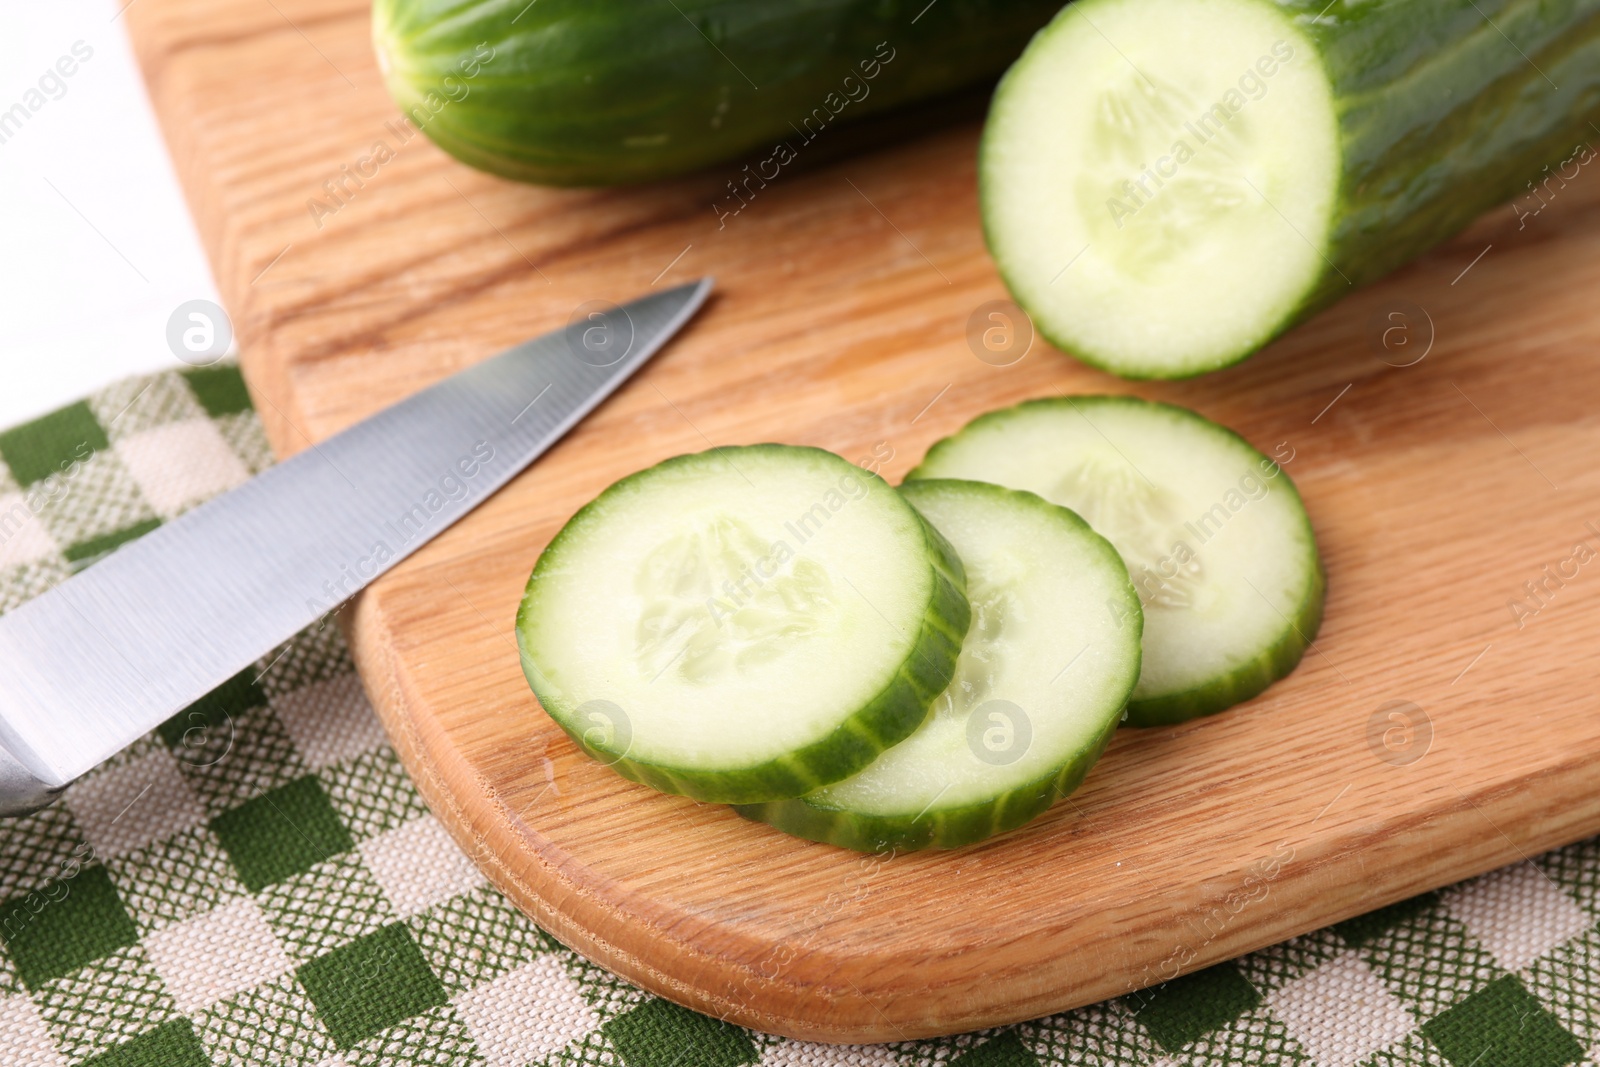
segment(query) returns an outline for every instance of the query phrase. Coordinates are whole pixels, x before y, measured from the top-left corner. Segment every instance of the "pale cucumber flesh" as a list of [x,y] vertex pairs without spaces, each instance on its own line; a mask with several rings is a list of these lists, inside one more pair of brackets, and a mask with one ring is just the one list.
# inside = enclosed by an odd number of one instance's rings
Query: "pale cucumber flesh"
[[1046,337],[1075,355],[1121,374],[1142,377],[1186,376],[1233,362],[1281,329],[1319,278],[1339,179],[1337,121],[1330,89],[1316,51],[1287,16],[1260,0],[1079,0],[1043,30],[1000,85],[985,133],[980,171],[985,228],[992,252],[1009,287]]

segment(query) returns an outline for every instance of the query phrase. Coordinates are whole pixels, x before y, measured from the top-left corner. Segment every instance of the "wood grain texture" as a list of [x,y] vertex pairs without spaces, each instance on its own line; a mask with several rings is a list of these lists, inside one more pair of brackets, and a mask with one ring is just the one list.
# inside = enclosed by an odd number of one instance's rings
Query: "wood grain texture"
[[[528,473],[371,589],[347,615],[358,662],[385,724],[429,803],[500,888],[558,938],[605,966],[679,1002],[758,1028],[831,1042],[899,1039],[1005,1023],[1120,994],[1600,830],[1600,729],[1592,652],[1600,614],[1600,563],[1582,567],[1520,628],[1507,605],[1598,526],[1600,177],[1587,170],[1522,229],[1508,207],[1382,285],[1358,293],[1247,364],[1193,383],[1127,386],[1038,345],[1010,368],[976,360],[964,336],[973,309],[1004,295],[977,231],[972,118],[909,138],[892,122],[865,136],[895,143],[800,161],[720,228],[713,208],[737,166],[650,188],[570,192],[519,187],[466,170],[417,137],[401,145],[371,57],[361,0],[140,0],[125,16],[242,346],[245,368],[275,448],[287,455],[481,357],[564,322],[577,304],[715,273],[720,293],[677,342]],[[650,793],[584,758],[541,712],[521,678],[510,627],[525,579],[541,547],[580,504],[617,477],[675,453],[767,439],[829,447],[855,460],[887,442],[891,481],[974,414],[1028,397],[1089,391],[1131,392],[1185,404],[1238,429],[1265,451],[1285,444],[1325,553],[1330,585],[1326,627],[1300,670],[1260,698],[1211,721],[1120,736],[1082,790],[1022,832],[959,852],[873,859],[788,838],[715,807]],[[1425,308],[1437,336],[1426,360],[1401,370],[1376,358],[1371,338],[1402,300]],[[1373,713],[1404,699],[1431,718],[1430,750],[1414,763],[1386,761],[1370,744]],[[396,154],[317,226],[307,203],[382,141]]]

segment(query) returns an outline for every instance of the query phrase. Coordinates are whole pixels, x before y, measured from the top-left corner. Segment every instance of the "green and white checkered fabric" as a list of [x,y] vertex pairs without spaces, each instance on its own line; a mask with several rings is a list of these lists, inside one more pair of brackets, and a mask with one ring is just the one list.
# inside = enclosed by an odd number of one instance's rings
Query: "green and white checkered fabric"
[[[1320,1066],[1543,1067],[1595,1062],[1600,1033],[1600,842],[1590,841],[1361,917],[1146,992],[1011,1028],[940,1040],[855,1049],[808,1045],[744,1031],[648,996],[558,946],[491,889],[423,806],[375,721],[336,628],[309,630],[76,785],[56,807],[0,828],[0,1063],[8,1067],[229,1067],[409,1064],[581,1067],[1002,1067],[1307,1063]],[[0,611],[14,607],[119,545],[252,476],[271,456],[237,370],[224,366],[125,382],[0,438]]]

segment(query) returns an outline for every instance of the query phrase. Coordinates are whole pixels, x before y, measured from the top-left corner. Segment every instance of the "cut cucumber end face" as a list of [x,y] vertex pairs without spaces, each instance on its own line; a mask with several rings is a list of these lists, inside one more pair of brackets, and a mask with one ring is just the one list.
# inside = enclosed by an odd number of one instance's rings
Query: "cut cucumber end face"
[[969,619],[962,565],[946,541],[897,492],[875,475],[821,449],[762,444],[674,458],[617,482],[574,516],[543,552],[531,575],[516,624],[524,671],[544,709],[581,747],[625,776],[662,790],[708,801],[741,803],[797,796],[854,774],[917,727],[952,675]]
[[1165,725],[1220,711],[1258,694],[1293,669],[1316,634],[1323,612],[1325,579],[1308,516],[1289,475],[1236,434],[1188,410],[1129,397],[1083,396],[1036,400],[982,416],[936,445],[907,479],[956,478],[983,480],[1031,492],[1075,511],[1119,549],[1144,608],[1142,672],[1127,709],[1129,726]]
[[1035,495],[976,481],[913,482],[900,490],[954,545],[964,562],[973,617],[954,676],[919,729],[855,776],[795,800],[740,807],[740,813],[805,838],[865,851],[958,847],[1022,826],[1077,786],[1110,740],[1139,674],[1142,611],[1117,551],[1076,515]]
[[1298,315],[1330,266],[1326,257],[1342,167],[1333,92],[1316,50],[1278,5],[1262,0],[1078,0],[1040,33],[999,85],[985,130],[979,168],[984,227],[991,252],[1008,287],[1045,337],[1082,360],[1127,377],[1176,379],[1218,368],[1246,358]]

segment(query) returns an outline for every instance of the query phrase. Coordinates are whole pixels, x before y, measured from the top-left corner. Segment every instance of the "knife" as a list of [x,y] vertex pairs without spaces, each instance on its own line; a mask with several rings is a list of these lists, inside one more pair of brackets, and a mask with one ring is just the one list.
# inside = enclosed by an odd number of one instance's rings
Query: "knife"
[[458,373],[311,447],[135,541],[0,619],[0,815],[20,815],[50,804],[73,780],[202,697],[326,614],[482,502],[551,446],[659,350],[700,309],[713,284],[709,278],[622,305],[584,304],[568,325]]

